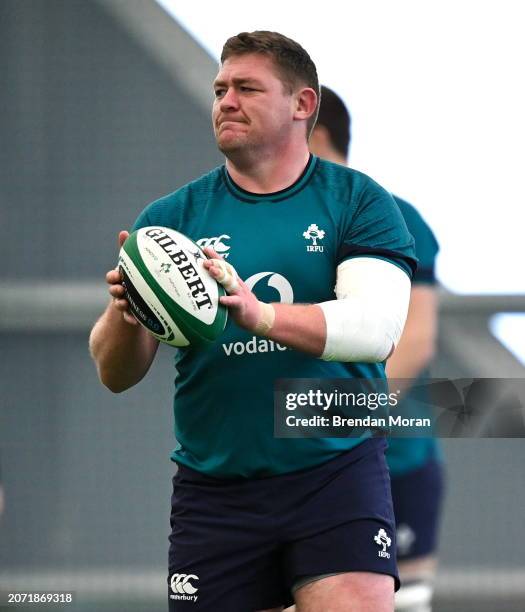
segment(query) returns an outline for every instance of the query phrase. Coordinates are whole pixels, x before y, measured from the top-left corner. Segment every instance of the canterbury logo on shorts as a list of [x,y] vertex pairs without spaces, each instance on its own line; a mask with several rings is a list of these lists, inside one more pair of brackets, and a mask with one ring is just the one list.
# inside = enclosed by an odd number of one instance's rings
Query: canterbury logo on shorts
[[191,574],[179,574],[177,573],[172,575],[170,583],[171,588],[174,593],[192,595],[196,593],[198,589],[193,585],[191,581],[199,580],[198,576]]

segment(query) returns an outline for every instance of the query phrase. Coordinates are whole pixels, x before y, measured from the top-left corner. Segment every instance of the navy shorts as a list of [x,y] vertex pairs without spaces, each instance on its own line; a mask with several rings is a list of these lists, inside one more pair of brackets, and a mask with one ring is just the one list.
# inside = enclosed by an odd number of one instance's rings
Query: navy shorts
[[432,459],[420,468],[405,474],[391,477],[393,502],[396,521],[397,559],[402,561],[432,554],[436,551],[440,516],[441,512],[444,484],[443,466],[440,462]]
[[173,480],[168,586],[170,611],[249,612],[293,603],[291,589],[295,582],[307,576],[353,571],[363,571],[392,575],[398,588],[394,523],[389,476],[384,454],[386,442],[377,438],[371,439],[327,462],[308,470],[256,480],[218,480],[181,465]]

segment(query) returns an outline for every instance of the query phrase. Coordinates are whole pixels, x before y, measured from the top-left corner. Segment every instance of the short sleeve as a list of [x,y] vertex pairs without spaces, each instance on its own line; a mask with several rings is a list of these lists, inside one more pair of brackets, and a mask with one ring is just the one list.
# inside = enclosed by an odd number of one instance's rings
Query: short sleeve
[[396,203],[390,194],[366,175],[360,175],[358,184],[353,196],[354,201],[350,207],[351,214],[345,223],[343,242],[338,255],[338,263],[350,258],[359,257],[377,257],[393,263],[405,271],[412,279],[417,267],[417,260],[414,245],[414,240]]
[[161,226],[176,229],[180,227],[183,220],[183,206],[187,197],[187,189],[183,188],[149,204],[140,214],[135,221],[131,231],[135,231],[144,227],[151,226]]

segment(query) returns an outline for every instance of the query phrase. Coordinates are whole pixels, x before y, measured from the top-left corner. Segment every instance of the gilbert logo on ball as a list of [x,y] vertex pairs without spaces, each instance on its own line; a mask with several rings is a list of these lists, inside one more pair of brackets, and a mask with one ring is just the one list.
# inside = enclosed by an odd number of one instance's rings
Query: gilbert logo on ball
[[226,294],[223,287],[212,278],[202,265],[206,256],[197,244],[181,233],[170,228],[153,226],[142,228],[132,233],[121,248],[119,256],[119,267],[131,311],[138,321],[160,341],[176,347],[202,346],[212,342],[223,332],[227,319],[227,309],[219,303],[219,297]]

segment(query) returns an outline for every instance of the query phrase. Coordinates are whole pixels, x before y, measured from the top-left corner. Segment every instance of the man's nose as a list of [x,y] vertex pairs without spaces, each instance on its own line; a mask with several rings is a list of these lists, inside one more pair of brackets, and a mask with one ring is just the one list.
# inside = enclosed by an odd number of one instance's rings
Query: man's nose
[[234,88],[230,87],[226,91],[220,101],[220,106],[221,110],[229,110],[238,108],[239,104],[238,96]]

